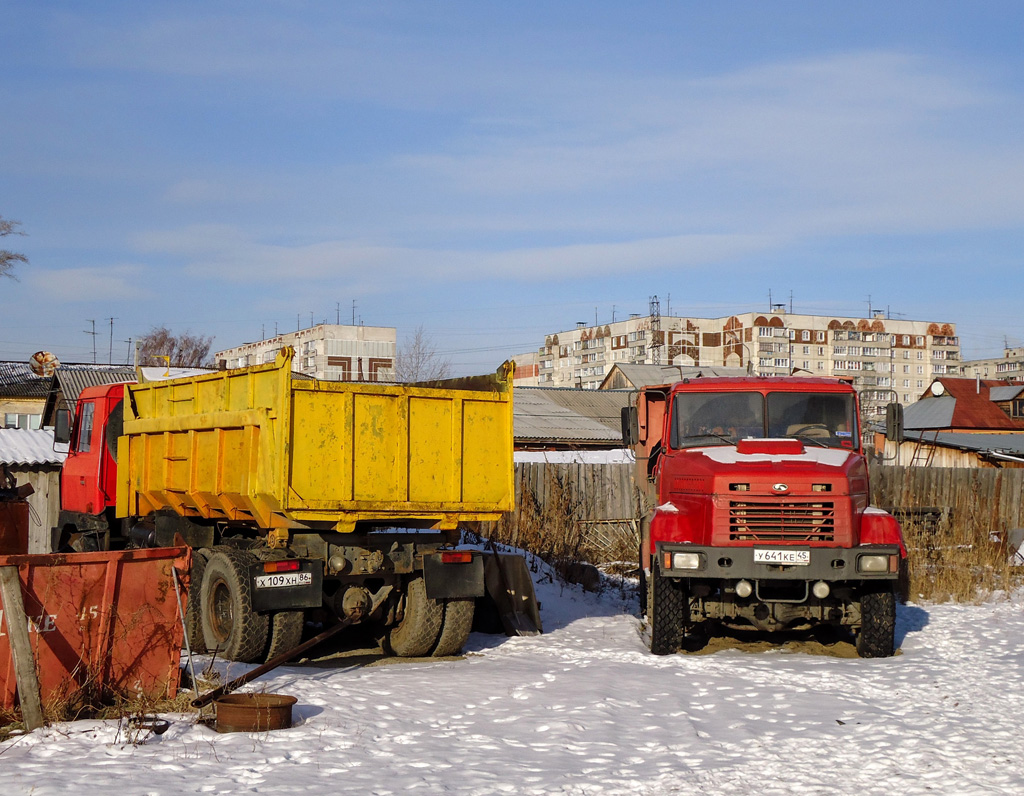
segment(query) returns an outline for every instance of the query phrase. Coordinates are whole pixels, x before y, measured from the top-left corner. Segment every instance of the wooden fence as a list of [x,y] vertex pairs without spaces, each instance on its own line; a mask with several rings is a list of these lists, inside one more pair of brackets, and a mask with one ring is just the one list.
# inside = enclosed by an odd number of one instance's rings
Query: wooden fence
[[[872,504],[895,510],[904,520],[921,516],[930,519],[951,517],[998,535],[1015,528],[1024,528],[1024,469],[972,469],[871,465]],[[525,500],[534,515],[544,515],[551,504],[568,507],[564,512],[572,514],[572,524],[599,549],[612,549],[618,539],[635,536],[640,512],[637,493],[634,483],[634,466],[630,464],[568,464],[518,463],[515,474],[517,518],[522,514]]]
[[916,510],[940,509],[954,517],[1000,534],[1010,529],[1024,527],[1024,469],[907,467],[872,465],[870,471],[872,490],[872,503],[881,507],[892,508],[910,515]]

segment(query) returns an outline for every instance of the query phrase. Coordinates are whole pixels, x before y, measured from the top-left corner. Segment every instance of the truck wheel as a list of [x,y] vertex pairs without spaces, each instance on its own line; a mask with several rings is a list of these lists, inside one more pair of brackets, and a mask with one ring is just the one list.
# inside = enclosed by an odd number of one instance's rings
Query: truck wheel
[[890,589],[884,591],[862,594],[861,599],[861,627],[856,640],[856,648],[859,656],[865,658],[891,657],[895,650],[895,593]]
[[689,601],[686,587],[682,581],[664,576],[655,569],[651,574],[651,588],[650,601],[648,606],[651,626],[651,652],[656,655],[672,654],[678,651],[682,644],[685,629],[689,621]]
[[278,611],[271,614],[269,621],[269,641],[264,660],[268,661],[296,647],[301,643],[305,616],[303,611]]
[[431,656],[442,657],[454,655],[461,651],[469,636],[473,623],[475,603],[474,599],[449,599],[444,602],[444,614],[441,632]]
[[249,569],[256,559],[247,552],[226,547],[217,549],[209,559],[203,579],[200,604],[202,629],[207,648],[228,660],[251,663],[261,659],[268,642],[268,616],[253,612]]
[[428,655],[435,646],[441,631],[444,607],[441,602],[427,598],[423,577],[416,577],[408,582],[404,596],[405,602],[404,615],[402,621],[390,629],[387,640],[387,647],[391,654],[401,657],[420,657]]
[[185,617],[185,625],[189,646],[193,654],[200,654],[208,652],[201,624],[201,600],[202,584],[208,559],[207,552],[192,549],[192,559]]

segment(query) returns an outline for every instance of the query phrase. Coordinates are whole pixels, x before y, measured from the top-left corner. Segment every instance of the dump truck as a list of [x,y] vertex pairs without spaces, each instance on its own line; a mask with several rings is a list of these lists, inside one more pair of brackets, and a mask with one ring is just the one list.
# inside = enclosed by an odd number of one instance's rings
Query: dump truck
[[899,524],[892,515],[869,505],[868,469],[861,441],[858,398],[851,384],[840,380],[796,377],[741,377],[733,378],[695,378],[639,389],[635,402],[623,409],[623,437],[635,453],[636,475],[647,508],[641,522],[640,558],[642,606],[650,625],[650,650],[657,655],[677,652],[690,637],[696,646],[715,623],[732,629],[770,631],[829,625],[851,629],[861,657],[884,657],[894,654],[897,584],[905,569],[906,550]]
[[[186,619],[190,648],[238,661],[270,660],[299,644],[306,620],[368,625],[389,654],[407,657],[452,655],[460,650],[472,628],[475,599],[485,596],[485,557],[481,552],[457,547],[461,527],[497,520],[513,506],[511,362],[492,375],[443,381],[426,386],[320,381],[292,373],[293,350],[285,347],[271,364],[177,378],[93,387],[82,390],[71,421],[59,414],[56,437],[68,440],[70,452],[62,470],[60,519],[54,531],[54,548],[84,550],[187,544],[193,552]],[[502,582],[513,582],[517,603],[503,609],[539,617],[524,559],[505,554],[487,565],[502,564]]]

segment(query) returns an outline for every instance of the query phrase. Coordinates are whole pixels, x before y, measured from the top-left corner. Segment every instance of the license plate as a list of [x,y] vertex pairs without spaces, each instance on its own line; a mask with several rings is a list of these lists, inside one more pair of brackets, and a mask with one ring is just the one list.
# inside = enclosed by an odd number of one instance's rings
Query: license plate
[[754,562],[781,565],[791,565],[804,566],[810,564],[810,550],[762,549],[754,549]]
[[261,589],[266,588],[272,588],[302,586],[312,584],[312,572],[288,572],[286,573],[279,573],[262,575],[256,577],[256,587]]

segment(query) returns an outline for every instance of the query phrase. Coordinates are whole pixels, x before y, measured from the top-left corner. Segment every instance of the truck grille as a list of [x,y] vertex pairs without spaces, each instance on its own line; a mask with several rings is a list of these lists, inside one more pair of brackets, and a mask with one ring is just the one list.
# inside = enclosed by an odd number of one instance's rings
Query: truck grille
[[802,502],[760,503],[752,501],[729,501],[729,541],[781,541],[832,542],[835,536],[835,508],[832,502]]

